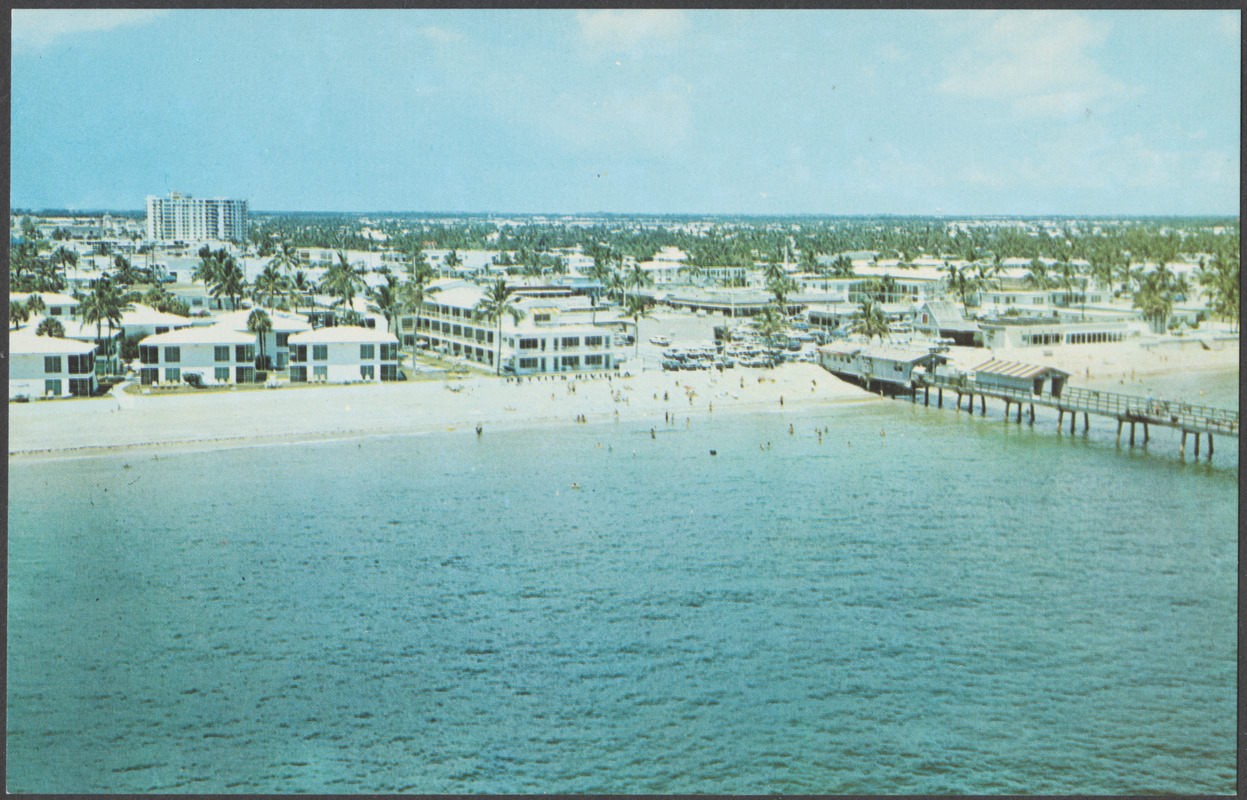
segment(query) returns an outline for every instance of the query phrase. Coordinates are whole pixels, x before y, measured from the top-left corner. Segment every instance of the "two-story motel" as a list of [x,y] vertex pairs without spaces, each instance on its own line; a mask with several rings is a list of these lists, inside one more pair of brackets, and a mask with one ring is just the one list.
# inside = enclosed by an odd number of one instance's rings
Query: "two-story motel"
[[627,358],[627,347],[623,335],[632,324],[619,317],[617,310],[595,310],[586,297],[515,297],[513,302],[525,314],[517,324],[509,315],[502,316],[500,348],[497,339],[499,325],[474,311],[487,289],[464,279],[433,282],[438,291],[426,297],[416,331],[414,314],[399,316],[397,322],[406,343],[414,335],[436,352],[492,369],[498,369],[497,359],[501,358],[501,372],[519,375],[545,373],[613,370]]

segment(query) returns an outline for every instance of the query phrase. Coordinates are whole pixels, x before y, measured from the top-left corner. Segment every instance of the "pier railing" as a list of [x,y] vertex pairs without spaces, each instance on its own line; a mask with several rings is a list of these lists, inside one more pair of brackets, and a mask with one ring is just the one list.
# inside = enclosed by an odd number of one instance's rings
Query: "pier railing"
[[990,396],[1017,402],[1043,405],[1069,412],[1093,413],[1116,418],[1120,420],[1144,422],[1195,432],[1199,431],[1238,436],[1239,413],[1235,411],[1171,400],[1159,400],[1125,394],[1067,386],[1063,388],[1060,395],[1036,394],[1026,389],[979,383],[966,376],[948,377],[928,375],[916,378],[915,388],[924,387],[950,389],[959,393]]

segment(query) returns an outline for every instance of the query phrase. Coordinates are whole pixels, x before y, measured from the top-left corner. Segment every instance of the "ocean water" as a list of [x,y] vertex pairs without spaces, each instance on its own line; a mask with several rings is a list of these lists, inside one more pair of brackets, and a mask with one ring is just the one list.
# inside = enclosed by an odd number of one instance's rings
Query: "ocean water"
[[1178,457],[1176,436],[1156,431],[1147,450],[1119,446],[1107,420],[1071,437],[1043,414],[1033,428],[1000,419],[894,402],[806,411],[614,423],[381,438],[164,455],[140,454],[54,461],[10,460],[7,787],[10,792],[335,792],[1231,793],[1235,790],[1237,442],[1219,439],[1213,460]]

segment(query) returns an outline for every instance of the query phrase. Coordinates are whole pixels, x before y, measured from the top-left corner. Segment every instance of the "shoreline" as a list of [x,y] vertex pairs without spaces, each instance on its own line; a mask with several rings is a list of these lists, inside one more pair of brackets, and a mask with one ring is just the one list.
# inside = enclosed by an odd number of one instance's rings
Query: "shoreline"
[[[557,425],[643,420],[665,413],[681,416],[785,410],[780,398],[794,409],[882,401],[881,397],[839,379],[815,364],[791,363],[772,369],[738,368],[723,373],[646,371],[630,377],[564,379],[554,375],[513,384],[492,376],[475,376],[450,383],[429,381],[285,388],[248,392],[106,397],[75,403],[9,404],[9,456],[11,461],[76,459],[140,453],[190,452],[390,436],[416,436],[441,432],[535,428]],[[1030,351],[954,348],[950,355],[956,364],[968,370],[990,358],[1048,364],[1071,372],[1071,385],[1143,395],[1150,380],[1186,374],[1226,374],[1239,371],[1237,347],[1158,354],[1132,343],[1099,346],[1055,346],[1050,357]]]
[[461,391],[449,392],[439,383],[386,384],[318,387],[293,393],[277,389],[262,393],[142,397],[125,404],[108,397],[84,414],[80,403],[67,414],[68,406],[32,404],[23,408],[25,418],[10,416],[9,460],[38,461],[205,451],[390,436],[416,436],[445,432],[474,433],[477,424],[489,431],[644,420],[669,412],[673,418],[758,412],[882,402],[883,398],[840,380],[813,364],[788,364],[772,370],[735,370],[721,374],[647,372],[630,378],[530,381],[516,385],[492,377],[463,380]]

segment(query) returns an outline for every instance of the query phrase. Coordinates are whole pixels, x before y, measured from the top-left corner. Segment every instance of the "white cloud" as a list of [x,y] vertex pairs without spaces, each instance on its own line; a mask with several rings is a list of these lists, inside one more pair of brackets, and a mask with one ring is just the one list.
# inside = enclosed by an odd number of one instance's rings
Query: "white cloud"
[[576,17],[584,41],[589,47],[614,50],[627,50],[649,42],[672,42],[678,38],[688,26],[687,17],[680,10],[603,10],[578,12]]
[[79,33],[108,31],[118,27],[146,23],[169,12],[162,10],[113,9],[109,10],[61,9],[13,9],[12,14],[12,45],[14,52],[27,52],[43,49],[63,37]]
[[1136,94],[1134,88],[1102,71],[1090,52],[1107,38],[1109,27],[1076,13],[1059,11],[1015,11],[983,14],[957,20],[955,34],[968,35],[971,42],[951,59],[939,89],[946,94],[1011,103],[1014,112],[1021,117],[1068,118]]

